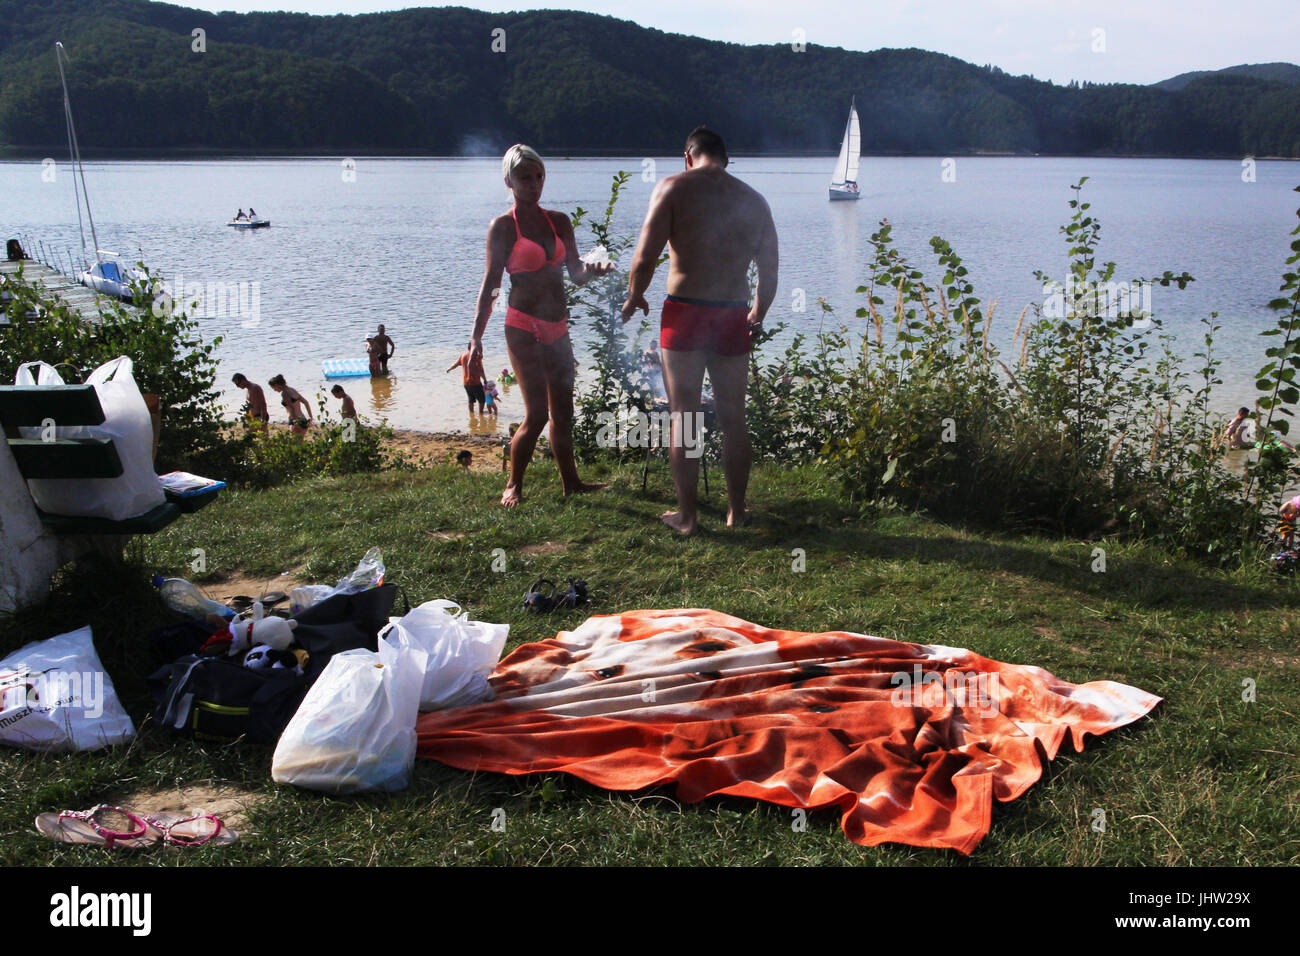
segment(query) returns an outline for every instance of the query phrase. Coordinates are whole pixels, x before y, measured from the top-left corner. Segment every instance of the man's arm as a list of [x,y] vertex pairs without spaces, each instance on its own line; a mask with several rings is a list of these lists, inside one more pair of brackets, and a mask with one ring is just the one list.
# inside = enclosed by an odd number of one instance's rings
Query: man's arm
[[450,366],[445,370],[445,374],[448,373],[461,366],[464,360],[464,356],[462,355]]
[[652,194],[629,276],[629,291],[622,309],[622,318],[625,324],[639,307],[648,316],[649,310],[644,294],[652,279],[660,256],[669,238],[672,223],[671,210],[673,176],[659,182]]
[[749,320],[751,325],[761,325],[775,298],[778,282],[779,251],[776,229],[768,206],[764,200],[765,221],[755,260],[758,272],[758,280],[755,301],[750,313]]
[[387,351],[386,358],[391,358],[395,353],[395,344],[390,336],[387,340]]

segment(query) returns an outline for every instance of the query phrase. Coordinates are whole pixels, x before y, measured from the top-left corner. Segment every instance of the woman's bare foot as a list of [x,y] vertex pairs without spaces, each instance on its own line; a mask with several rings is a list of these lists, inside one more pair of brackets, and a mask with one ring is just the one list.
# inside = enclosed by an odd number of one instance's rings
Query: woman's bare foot
[[515,507],[522,502],[522,494],[519,488],[512,484],[508,484],[503,493],[501,500],[501,504],[507,508]]
[[580,481],[575,485],[564,488],[563,494],[566,496],[573,494],[579,494],[597,491],[607,487],[607,483],[589,483]]
[[694,533],[697,529],[697,522],[695,518],[686,519],[678,512],[670,512],[662,513],[661,519],[664,523],[681,534],[686,535]]
[[737,518],[732,510],[729,508],[726,521],[727,526],[732,527],[739,527],[749,525],[752,521],[752,513],[747,509]]

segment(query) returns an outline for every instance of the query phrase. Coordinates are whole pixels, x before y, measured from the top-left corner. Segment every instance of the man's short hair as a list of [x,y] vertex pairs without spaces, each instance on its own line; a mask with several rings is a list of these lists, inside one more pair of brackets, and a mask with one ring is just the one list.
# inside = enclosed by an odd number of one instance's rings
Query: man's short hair
[[1238,414],[1244,416],[1249,415],[1249,409],[1246,407],[1240,407]]
[[241,373],[235,373],[232,377],[232,382],[237,385],[241,385],[242,382],[246,381],[246,377]]
[[341,385],[335,384],[331,389],[332,394],[336,395],[343,394],[344,390]]
[[688,136],[685,146],[685,150],[688,154],[708,156],[726,165],[729,160],[723,139],[719,134],[706,126],[700,124]]

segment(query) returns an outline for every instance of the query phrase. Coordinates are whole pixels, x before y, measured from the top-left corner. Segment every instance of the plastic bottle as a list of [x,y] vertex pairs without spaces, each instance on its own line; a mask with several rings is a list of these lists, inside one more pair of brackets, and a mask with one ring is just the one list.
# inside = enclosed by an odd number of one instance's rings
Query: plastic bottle
[[200,620],[210,613],[214,613],[226,618],[234,617],[234,611],[225,605],[207,598],[191,583],[186,580],[178,578],[164,579],[160,576],[155,576],[153,583],[159,590],[163,601],[172,609]]

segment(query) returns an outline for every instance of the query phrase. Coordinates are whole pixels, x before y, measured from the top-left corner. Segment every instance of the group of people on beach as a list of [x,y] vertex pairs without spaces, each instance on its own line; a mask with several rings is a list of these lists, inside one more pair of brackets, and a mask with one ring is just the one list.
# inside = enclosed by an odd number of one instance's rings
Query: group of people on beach
[[[645,294],[666,245],[669,253],[668,291],[661,310],[658,363],[670,406],[669,456],[678,509],[664,513],[661,520],[680,533],[691,534],[698,526],[697,488],[700,459],[683,439],[684,428],[698,438],[704,375],[708,372],[722,444],[728,504],[727,525],[746,523],[745,501],[752,456],[746,421],[746,382],[750,349],[777,292],[778,240],[769,205],[756,190],[727,173],[729,158],[722,136],[702,125],[688,135],[684,149],[684,171],[659,181],[653,191],[632,263],[621,317],[625,324],[638,311],[650,314]],[[523,501],[525,472],[544,429],[549,425],[551,451],[566,495],[598,490],[605,485],[583,482],[577,471],[573,445],[575,361],[563,275],[579,286],[608,273],[614,264],[584,262],[568,214],[540,206],[546,174],[544,160],[529,146],[517,143],[506,152],[501,165],[504,182],[514,201],[509,211],[491,220],[486,241],[486,263],[469,344],[446,372],[460,368],[470,411],[495,416],[501,397],[483,369],[483,337],[501,291],[503,273],[511,278],[504,323],[505,343],[524,406],[523,419],[509,442],[510,475],[500,503],[511,508]],[[294,434],[304,436],[314,422],[308,401],[278,374],[267,383],[279,394]],[[382,324],[366,341],[371,375],[385,375],[395,349]],[[250,415],[265,426],[270,418],[262,388],[236,373],[234,383],[246,391]],[[343,416],[356,418],[355,404],[337,384],[331,392],[343,402]],[[750,294],[749,267],[757,267],[757,288]]]
[[[301,393],[287,384],[283,374],[277,374],[266,383],[280,395],[281,403],[287,414],[292,434],[301,438],[307,434],[314,422],[310,403]],[[263,432],[269,429],[270,415],[264,391],[261,386],[251,381],[243,373],[235,373],[232,378],[234,384],[246,392],[247,416],[254,421]],[[340,401],[340,416],[344,421],[351,420],[356,421],[358,417],[354,400],[338,383],[331,388],[331,394]]]
[[[298,391],[287,384],[283,374],[277,374],[266,383],[279,394],[288,419],[291,431],[295,436],[304,437],[315,422],[310,403]],[[264,431],[268,430],[270,415],[264,390],[241,373],[235,373],[231,381],[246,392],[247,416]],[[384,324],[379,324],[375,335],[366,338],[370,375],[388,375],[388,363],[395,351],[395,343],[386,333]],[[343,420],[358,421],[358,416],[354,400],[339,383],[330,388],[331,395],[340,401],[340,415]]]
[[[661,311],[660,356],[671,415],[669,458],[679,507],[661,516],[665,524],[686,535],[698,526],[697,488],[699,461],[683,441],[684,416],[702,417],[703,377],[709,375],[722,442],[728,501],[727,525],[746,522],[745,501],[752,455],[746,426],[745,393],[749,351],[777,292],[778,240],[769,205],[757,191],[726,172],[729,160],[722,136],[702,125],[689,133],[684,150],[684,171],[661,180],[654,189],[633,260],[622,315],[625,324],[638,310],[650,314],[645,294],[666,244],[670,253],[668,292]],[[491,221],[486,242],[486,264],[468,349],[449,370],[462,366],[471,407],[478,393],[470,388],[482,378],[482,338],[500,292],[503,272],[511,278],[504,330],[507,348],[525,406],[524,420],[510,442],[510,477],[500,502],[509,508],[523,501],[525,472],[541,433],[549,422],[551,447],[566,495],[597,490],[604,486],[581,481],[573,451],[575,360],[569,333],[563,269],[578,286],[608,273],[614,265],[583,262],[568,215],[540,206],[546,165],[534,149],[518,143],[507,151],[502,162],[503,179],[514,200],[511,210]],[[751,301],[748,273],[751,263],[757,266],[757,287]]]

